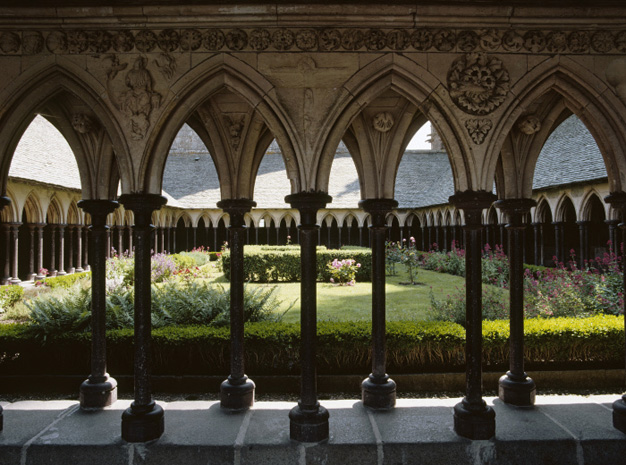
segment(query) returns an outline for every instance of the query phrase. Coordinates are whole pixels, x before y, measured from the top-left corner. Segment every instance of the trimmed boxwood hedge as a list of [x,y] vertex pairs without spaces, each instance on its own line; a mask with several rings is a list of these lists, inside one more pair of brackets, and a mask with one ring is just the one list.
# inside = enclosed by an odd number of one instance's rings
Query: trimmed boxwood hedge
[[[623,317],[598,316],[585,319],[563,318],[527,320],[525,330],[526,367],[530,370],[580,368],[623,368],[624,352],[624,334]],[[460,326],[449,322],[389,322],[387,326],[387,369],[389,373],[458,372],[464,369],[465,330]],[[0,355],[6,355],[4,362],[0,363],[0,375],[19,374],[84,374],[89,372],[90,333],[66,334],[44,343],[31,337],[25,324],[0,324]],[[196,327],[171,327],[153,330],[152,371],[154,375],[226,375],[229,371],[229,332],[227,328]],[[272,323],[250,323],[245,328],[246,368],[247,374],[300,374],[299,351],[300,327],[296,324]],[[370,351],[371,329],[367,322],[320,322],[318,326],[318,374],[367,374],[371,365]],[[483,323],[483,357],[485,368],[500,371],[508,366],[508,321],[492,321]],[[108,332],[108,371],[114,375],[132,374],[133,329],[125,329]]]
[[[300,282],[301,275],[300,246],[244,246],[244,278],[250,282]],[[319,281],[329,282],[331,275],[326,265],[336,259],[353,259],[361,264],[355,278],[357,282],[371,282],[371,249],[361,248],[357,250],[329,249],[317,247],[317,275]],[[230,254],[227,249],[222,256],[222,270],[226,278],[230,280]]]

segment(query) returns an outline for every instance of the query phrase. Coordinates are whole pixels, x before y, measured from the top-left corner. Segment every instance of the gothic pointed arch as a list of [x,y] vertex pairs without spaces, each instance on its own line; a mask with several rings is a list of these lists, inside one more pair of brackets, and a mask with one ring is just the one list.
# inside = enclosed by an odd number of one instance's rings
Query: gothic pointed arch
[[[391,94],[397,96],[402,103],[403,113],[396,116],[402,129],[392,143],[395,153],[382,179],[371,179],[365,170],[370,165],[385,165],[387,159],[372,160],[373,154],[359,153],[355,162],[360,179],[362,197],[393,197],[395,176],[400,161],[399,157],[415,132],[429,119],[443,140],[450,158],[456,191],[477,188],[470,159],[471,151],[460,127],[442,92],[442,83],[419,64],[403,56],[395,54],[386,54],[361,69],[344,84],[341,96],[324,121],[322,133],[327,135],[314,148],[313,153],[318,154],[316,160],[315,190],[325,191],[335,151],[342,138],[352,153],[355,148],[354,139],[350,134],[350,127],[356,123],[355,131],[368,125],[368,118],[381,129],[394,125],[396,118],[391,111],[380,111],[368,116],[367,108],[371,104],[380,104],[380,99]],[[366,144],[361,143],[360,151],[366,150]],[[360,163],[359,158],[369,161]]]
[[[189,121],[197,131],[201,122],[207,127],[218,127],[222,137],[210,139],[215,146],[212,154],[219,173],[222,194],[222,198],[251,198],[254,186],[255,171],[272,138],[276,138],[281,149],[293,191],[298,192],[305,177],[299,157],[298,137],[290,120],[276,98],[273,86],[263,75],[242,61],[228,54],[218,54],[197,65],[182,79],[172,84],[170,89],[171,97],[167,103],[158,123],[160,129],[153,140],[149,141],[141,167],[141,175],[146,192],[160,193],[164,167],[169,148],[182,124]],[[233,145],[233,136],[243,148],[245,137],[251,129],[256,133],[257,140],[248,139],[246,152],[234,151],[245,158],[246,162],[226,158],[227,152],[232,152],[225,144]],[[202,113],[211,113],[204,105],[218,105],[220,96],[237,99],[237,105],[217,116],[203,117]],[[251,169],[242,175],[233,176],[234,165],[239,163]]]
[[43,213],[43,209],[41,204],[41,200],[39,196],[39,192],[36,190],[32,190],[27,196],[26,200],[24,204],[24,209],[25,215],[27,222],[32,223],[43,223],[45,220]]
[[111,182],[111,178],[117,179],[118,171],[114,165],[119,164],[123,191],[134,191],[134,183],[132,163],[122,129],[103,96],[107,91],[93,77],[68,60],[58,57],[56,63],[30,67],[23,75],[18,87],[9,87],[3,95],[1,104],[4,111],[0,118],[0,190],[5,191],[11,159],[21,137],[37,114],[43,114],[62,134],[72,149],[80,172],[83,199],[107,199],[117,195],[112,186],[117,186],[117,182]]
[[511,93],[516,96],[494,125],[493,135],[487,147],[484,175],[487,179],[493,178],[497,168],[498,157],[502,156],[503,171],[507,174],[504,198],[530,198],[534,171],[541,148],[553,130],[569,115],[574,114],[581,120],[593,136],[603,157],[607,172],[610,192],[622,191],[626,182],[626,124],[623,116],[626,112],[626,105],[594,74],[569,58],[560,55],[545,60],[527,73],[511,88]]

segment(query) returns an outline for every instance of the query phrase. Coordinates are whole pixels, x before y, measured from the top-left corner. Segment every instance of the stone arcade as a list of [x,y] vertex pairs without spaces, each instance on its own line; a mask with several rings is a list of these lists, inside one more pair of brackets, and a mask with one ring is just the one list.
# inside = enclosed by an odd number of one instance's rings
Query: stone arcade
[[[77,205],[90,215],[93,226],[89,242],[94,294],[92,309],[94,316],[92,372],[79,390],[83,409],[103,408],[116,398],[115,380],[106,373],[103,304],[105,218],[120,204],[132,214],[136,266],[135,337],[135,399],[122,417],[122,439],[140,443],[160,437],[164,430],[164,410],[154,402],[149,386],[151,218],[167,201],[161,196],[163,172],[170,146],[183,123],[193,128],[213,155],[220,182],[221,199],[217,206],[230,216],[229,241],[233,254],[231,314],[232,372],[221,388],[222,407],[238,411],[252,406],[255,386],[243,370],[242,291],[241,267],[245,215],[255,204],[253,194],[258,167],[269,144],[275,139],[281,150],[292,192],[284,199],[296,212],[302,252],[302,383],[300,400],[289,415],[291,439],[305,443],[328,439],[328,412],[317,400],[315,361],[316,310],[314,264],[319,221],[318,212],[333,201],[327,193],[329,174],[338,144],[343,140],[355,162],[361,190],[360,207],[370,214],[374,263],[372,373],[363,384],[363,403],[376,410],[394,407],[396,386],[385,371],[384,242],[387,215],[398,205],[394,197],[395,175],[406,146],[416,130],[429,120],[440,134],[452,167],[455,194],[449,200],[463,214],[467,261],[467,385],[465,399],[454,407],[454,430],[469,439],[490,439],[495,433],[495,413],[482,398],[480,256],[483,211],[493,205],[506,215],[510,250],[520,250],[522,219],[536,203],[531,199],[534,168],[541,149],[553,129],[574,113],[592,133],[605,161],[610,195],[606,199],[615,210],[626,210],[626,9],[615,0],[577,1],[561,9],[549,1],[487,2],[464,1],[449,6],[443,1],[317,5],[249,2],[223,6],[176,5],[172,2],[92,2],[109,6],[75,7],[73,0],[39,1],[29,8],[11,0],[0,8],[0,62],[4,74],[0,90],[0,188],[5,195],[11,158],[19,139],[37,113],[46,116],[66,138],[77,158],[83,199]],[[500,400],[517,405],[533,405],[536,385],[524,372],[520,254],[511,254],[511,369],[500,381]],[[626,401],[618,398],[613,407],[613,426],[626,433]]]

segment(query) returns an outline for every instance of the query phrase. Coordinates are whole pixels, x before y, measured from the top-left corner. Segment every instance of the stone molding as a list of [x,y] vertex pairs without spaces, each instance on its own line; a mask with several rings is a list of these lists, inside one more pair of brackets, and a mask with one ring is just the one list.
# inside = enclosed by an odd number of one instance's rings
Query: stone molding
[[[377,51],[467,53],[471,52],[552,54],[595,54],[626,53],[626,30],[543,29],[466,29],[429,27],[384,29],[368,28],[259,27],[255,28],[226,28],[104,29],[5,30],[0,33],[0,55],[36,55],[40,54],[89,55],[108,53],[141,53],[220,52],[262,51],[281,52],[324,52],[335,51],[368,52]],[[163,72],[170,73],[167,61],[162,64]]]

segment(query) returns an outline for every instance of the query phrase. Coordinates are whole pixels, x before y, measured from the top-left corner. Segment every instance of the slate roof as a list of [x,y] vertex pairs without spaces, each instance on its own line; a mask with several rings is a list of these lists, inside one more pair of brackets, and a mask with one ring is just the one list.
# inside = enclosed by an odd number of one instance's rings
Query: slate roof
[[600,180],[607,177],[606,168],[598,147],[593,137],[581,121],[575,116],[571,116],[555,129],[546,142],[537,161],[533,183],[533,189],[539,189],[585,181]]
[[75,189],[81,189],[80,177],[76,160],[67,141],[51,123],[41,116],[37,116],[25,132],[14,153],[9,172],[9,177],[27,180],[32,180],[48,184]]
[[[164,172],[163,193],[168,199],[168,205],[183,208],[215,208],[220,199],[219,180],[210,154],[194,131],[185,124],[171,147]],[[603,180],[607,176],[603,161],[595,141],[579,119],[573,116],[566,120],[555,130],[546,143],[538,160],[533,188],[538,189],[578,182]],[[28,179],[69,188],[80,189],[78,169],[70,148],[58,131],[45,118],[37,117],[25,133],[16,150],[9,176],[15,178]],[[400,165],[396,182],[395,196],[400,208],[416,208],[445,204],[454,192],[451,167],[446,153],[423,150],[410,150],[405,153]],[[283,198],[290,193],[290,186],[278,145],[274,142],[270,146],[260,166],[255,186],[254,198],[259,208],[287,208]],[[329,194],[334,198],[329,208],[356,208],[360,199],[360,191],[356,168],[345,146],[341,143],[333,163],[329,183]]]

